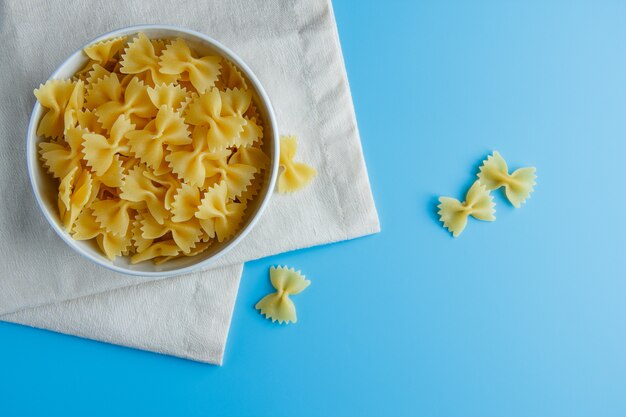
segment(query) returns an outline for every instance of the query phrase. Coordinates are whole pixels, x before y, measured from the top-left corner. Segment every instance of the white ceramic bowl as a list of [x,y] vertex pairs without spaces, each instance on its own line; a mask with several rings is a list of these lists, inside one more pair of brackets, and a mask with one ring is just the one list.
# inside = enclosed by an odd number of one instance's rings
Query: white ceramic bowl
[[[207,251],[192,257],[184,257],[167,262],[161,265],[155,265],[150,261],[132,265],[127,257],[117,257],[115,261],[111,261],[103,255],[95,242],[74,240],[65,230],[59,217],[57,205],[57,194],[58,181],[46,172],[39,159],[38,144],[43,140],[35,134],[44,110],[39,103],[35,104],[31,117],[27,134],[27,163],[30,180],[37,202],[46,219],[57,234],[73,249],[96,264],[118,272],[132,275],[156,277],[168,276],[191,272],[205,268],[242,241],[258,221],[267,205],[274,188],[278,171],[279,149],[279,142],[275,117],[269,98],[257,78],[247,65],[235,54],[217,41],[201,33],[187,29],[164,25],[141,25],[119,29],[103,35],[89,42],[85,46],[108,39],[123,36],[131,36],[143,31],[149,38],[184,38],[197,53],[219,55],[228,59],[237,65],[246,78],[258,104],[264,126],[264,151],[270,156],[271,162],[260,195],[249,204],[246,218],[239,232],[228,241],[212,245]],[[85,65],[88,59],[82,51],[82,47],[63,62],[57,70],[51,75],[50,79],[68,79]]]

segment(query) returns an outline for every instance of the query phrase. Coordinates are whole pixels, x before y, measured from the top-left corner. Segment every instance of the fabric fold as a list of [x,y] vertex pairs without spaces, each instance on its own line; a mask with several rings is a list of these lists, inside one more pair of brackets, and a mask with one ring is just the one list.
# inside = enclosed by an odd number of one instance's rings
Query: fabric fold
[[213,269],[207,273],[199,273],[135,285],[54,304],[50,304],[1,316],[0,320],[36,327],[96,340],[180,357],[202,362],[221,364],[243,265]]

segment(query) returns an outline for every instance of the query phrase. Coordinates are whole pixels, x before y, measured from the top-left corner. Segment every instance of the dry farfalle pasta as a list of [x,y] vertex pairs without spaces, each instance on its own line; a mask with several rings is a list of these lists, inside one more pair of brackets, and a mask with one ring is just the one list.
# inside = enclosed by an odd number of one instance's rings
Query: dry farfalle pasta
[[478,178],[467,193],[466,201],[462,203],[455,199],[448,197],[440,197],[439,212],[441,223],[456,237],[464,230],[469,216],[482,220],[495,221],[493,197],[488,192],[504,186],[506,197],[516,209],[528,198],[536,182],[536,171],[535,167],[520,168],[509,175],[507,164],[496,150],[493,155],[489,155],[487,159],[483,161],[478,174]]
[[290,193],[298,190],[309,184],[318,173],[315,169],[303,163],[293,161],[297,150],[297,140],[295,136],[282,136],[280,143],[280,165],[283,170],[278,179],[278,191],[282,193]]
[[199,56],[181,39],[151,39],[141,32],[133,38],[120,37],[91,45],[83,50],[90,61],[70,80],[50,80],[34,91],[45,111],[36,133],[45,139],[39,145],[41,159],[48,172],[59,181],[58,194],[59,215],[66,229],[78,240],[94,239],[109,259],[128,254],[133,262],[151,260],[161,263],[180,256],[193,256],[209,248],[213,243],[226,241],[239,231],[250,203],[260,192],[270,160],[262,149],[263,125],[252,94],[243,76],[234,64],[218,56]]
[[511,174],[508,173],[507,163],[496,150],[493,155],[489,155],[487,159],[483,161],[480,171],[477,175],[482,184],[489,190],[494,190],[504,186],[505,190],[505,195],[514,207],[519,208],[529,196],[536,184],[536,169],[533,167],[528,167],[517,169]]
[[270,268],[270,280],[276,291],[266,296],[255,305],[255,308],[273,322],[277,321],[282,324],[283,323],[297,322],[297,318],[295,306],[288,296],[300,293],[310,285],[310,281],[306,279],[304,275],[292,268],[278,266]]
[[475,181],[468,191],[466,196],[465,201],[461,202],[455,198],[447,197],[440,197],[438,206],[439,210],[440,219],[445,227],[456,237],[461,234],[465,227],[469,216],[486,221],[495,221],[495,212],[493,198],[483,184],[479,181]]

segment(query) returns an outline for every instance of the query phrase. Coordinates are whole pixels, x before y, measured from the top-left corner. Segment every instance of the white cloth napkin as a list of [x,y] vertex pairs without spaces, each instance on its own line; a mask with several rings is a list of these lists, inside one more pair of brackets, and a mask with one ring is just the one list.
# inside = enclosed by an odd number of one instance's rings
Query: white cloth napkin
[[[0,2],[0,34],[5,41],[0,46],[0,88],[5,99],[0,101],[0,165],[2,201],[0,216],[0,319],[133,347],[214,363],[221,363],[242,268],[242,262],[290,250],[358,237],[379,231],[379,224],[369,185],[331,5],[328,0],[258,1],[239,0],[223,1],[80,1],[48,2],[16,1]],[[27,178],[24,143],[28,120],[34,101],[33,91],[64,59],[90,39],[116,28],[140,23],[161,23],[188,27],[210,35],[231,48],[248,63],[266,89],[276,111],[280,132],[299,135],[298,158],[317,168],[319,175],[309,187],[291,195],[275,194],[261,221],[243,242],[208,271],[159,281],[117,274],[94,265],[73,252],[53,232],[37,209]]]

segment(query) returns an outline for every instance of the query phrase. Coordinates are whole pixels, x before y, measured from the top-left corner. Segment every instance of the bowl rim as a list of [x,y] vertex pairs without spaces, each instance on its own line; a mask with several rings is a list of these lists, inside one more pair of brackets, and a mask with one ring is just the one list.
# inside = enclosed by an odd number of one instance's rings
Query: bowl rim
[[76,252],[98,265],[122,274],[150,278],[169,277],[199,271],[210,266],[240,243],[256,225],[263,214],[273,193],[278,175],[280,146],[276,117],[270,100],[264,88],[254,73],[242,59],[226,46],[206,34],[190,29],[173,25],[153,24],[141,24],[128,26],[112,30],[93,39],[86,43],[65,59],[47,79],[55,79],[71,59],[82,52],[84,48],[92,44],[116,37],[131,35],[146,30],[169,30],[179,32],[196,37],[209,44],[238,66],[252,83],[265,107],[273,136],[274,156],[270,169],[268,189],[257,210],[248,223],[235,238],[229,241],[217,252],[208,258],[197,263],[184,267],[167,271],[138,271],[126,268],[115,264],[105,257],[99,258],[87,252],[53,219],[52,214],[44,204],[36,179],[36,170],[42,167],[33,165],[32,160],[39,161],[39,158],[32,158],[31,153],[37,137],[35,114],[41,106],[37,100],[32,110],[26,135],[26,159],[29,178],[32,190],[40,210],[51,227],[62,240]]

